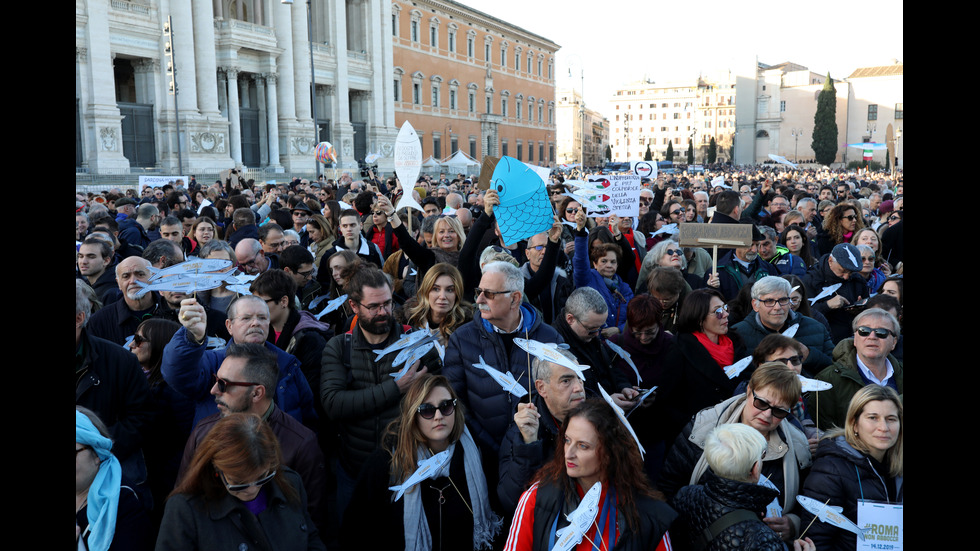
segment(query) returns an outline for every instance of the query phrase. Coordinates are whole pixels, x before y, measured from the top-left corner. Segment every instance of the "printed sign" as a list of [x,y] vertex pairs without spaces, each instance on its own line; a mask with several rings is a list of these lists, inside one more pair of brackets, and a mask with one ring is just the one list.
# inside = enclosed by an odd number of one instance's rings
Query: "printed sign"
[[409,189],[414,186],[418,178],[422,163],[422,149],[417,133],[409,122],[405,121],[398,133],[394,149],[394,165],[396,173],[404,189]]
[[632,172],[641,178],[648,178],[652,179],[657,177],[657,166],[655,161],[634,161],[631,165]]
[[173,175],[171,176],[148,176],[140,175],[138,179],[140,191],[146,187],[158,188],[168,184],[174,183],[179,179],[183,179],[185,186],[190,179],[186,176]]
[[873,550],[900,551],[903,549],[904,530],[903,525],[903,504],[897,504],[862,500],[858,500],[858,525],[863,531],[865,539],[857,538],[857,549],[862,551]]
[[587,200],[599,206],[599,210],[589,210],[589,217],[606,217],[613,214],[623,217],[639,217],[639,197],[641,188],[640,177],[635,175],[605,175],[591,176],[587,179],[590,186],[580,192]]

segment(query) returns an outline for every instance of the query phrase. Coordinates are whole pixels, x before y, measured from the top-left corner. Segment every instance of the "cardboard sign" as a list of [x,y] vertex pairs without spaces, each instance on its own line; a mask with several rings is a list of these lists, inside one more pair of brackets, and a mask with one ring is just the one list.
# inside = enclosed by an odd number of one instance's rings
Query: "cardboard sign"
[[728,247],[751,247],[752,241],[752,224],[707,224],[688,223],[680,225],[680,245],[702,247],[716,245]]
[[422,163],[422,149],[416,132],[409,121],[405,121],[398,133],[394,149],[394,165],[396,173],[404,189],[411,189],[415,184],[418,178]]
[[653,179],[657,177],[657,165],[655,161],[634,161],[631,165],[631,169],[633,173],[642,178],[648,178]]
[[640,177],[635,175],[610,175],[588,176],[588,182],[596,187],[582,192],[588,194],[587,201],[600,203],[605,206],[605,210],[592,211],[588,213],[589,217],[606,217],[613,214],[623,217],[639,217],[639,197],[641,189]]
[[179,179],[183,179],[185,187],[189,181],[188,176],[179,176],[175,175],[171,176],[150,176],[140,175],[138,179],[140,191],[141,190],[146,187],[158,188],[173,182],[174,183]]
[[857,549],[862,551],[872,550],[901,551],[904,547],[904,525],[903,504],[887,503],[862,500],[858,500],[857,526],[865,530],[863,539],[857,538]]

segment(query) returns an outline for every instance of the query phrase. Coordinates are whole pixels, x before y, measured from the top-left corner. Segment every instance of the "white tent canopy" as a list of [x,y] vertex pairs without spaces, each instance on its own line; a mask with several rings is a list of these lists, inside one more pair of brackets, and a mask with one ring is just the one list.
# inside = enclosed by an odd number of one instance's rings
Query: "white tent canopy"
[[443,161],[442,165],[445,166],[454,172],[460,172],[465,173],[467,168],[472,167],[479,167],[480,163],[465,153],[461,150],[457,150],[456,153],[451,156],[446,160]]
[[428,169],[433,168],[437,168],[441,165],[434,158],[432,155],[422,162],[422,167]]

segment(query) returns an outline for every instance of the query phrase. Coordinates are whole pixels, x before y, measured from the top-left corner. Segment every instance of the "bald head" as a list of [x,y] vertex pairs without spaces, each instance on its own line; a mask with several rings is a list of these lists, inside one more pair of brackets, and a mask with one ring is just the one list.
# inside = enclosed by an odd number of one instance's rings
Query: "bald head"
[[[126,298],[130,300],[138,300],[135,295],[141,288],[134,282],[138,281],[147,282],[150,276],[150,262],[143,258],[135,256],[125,258],[116,267],[116,278],[117,286]],[[151,295],[148,294],[143,297]]]
[[254,275],[264,272],[268,267],[268,260],[265,255],[260,242],[253,238],[246,238],[239,242],[235,249],[235,254],[240,268],[250,275]]

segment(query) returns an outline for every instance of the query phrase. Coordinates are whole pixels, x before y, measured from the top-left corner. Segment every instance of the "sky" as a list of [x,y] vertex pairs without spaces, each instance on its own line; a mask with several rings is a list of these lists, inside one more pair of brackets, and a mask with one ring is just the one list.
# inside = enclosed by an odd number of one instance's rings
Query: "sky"
[[608,100],[618,87],[647,77],[657,82],[691,81],[698,76],[741,67],[751,69],[755,60],[770,65],[790,61],[838,79],[847,77],[856,68],[891,64],[893,59],[903,60],[903,2],[876,0],[824,0],[820,2],[802,2],[798,0],[702,0],[698,2],[635,0],[605,0],[598,2],[571,0],[561,3],[538,0],[456,0],[468,6],[511,23],[559,44],[556,67],[556,85],[581,89],[584,83],[586,105],[609,116]]

